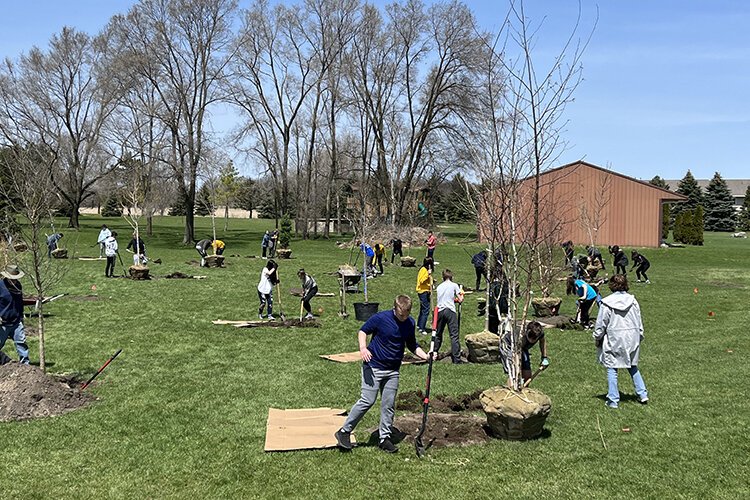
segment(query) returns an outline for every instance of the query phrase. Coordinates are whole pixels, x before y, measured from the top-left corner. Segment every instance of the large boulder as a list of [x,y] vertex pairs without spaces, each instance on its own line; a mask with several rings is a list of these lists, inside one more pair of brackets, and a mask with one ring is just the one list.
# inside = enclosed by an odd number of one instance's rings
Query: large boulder
[[499,362],[499,336],[486,331],[479,333],[466,335],[465,340],[468,350],[468,361],[475,363],[494,363]]
[[488,426],[492,435],[503,439],[514,440],[522,440],[534,438],[541,434],[547,418],[551,410],[551,401],[548,396],[537,390],[526,388],[521,391],[513,391],[505,387],[496,386],[485,391],[480,395],[480,401],[487,418]]
[[556,316],[559,312],[560,306],[562,302],[562,298],[552,297],[538,297],[531,300],[535,316],[540,317],[545,317]]

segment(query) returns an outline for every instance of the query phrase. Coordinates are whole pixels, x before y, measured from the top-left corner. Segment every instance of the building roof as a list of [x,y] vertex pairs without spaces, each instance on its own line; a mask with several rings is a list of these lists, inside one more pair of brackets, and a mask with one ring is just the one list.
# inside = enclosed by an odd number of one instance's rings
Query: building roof
[[[730,191],[734,197],[744,197],[747,189],[750,184],[750,179],[724,179]],[[675,180],[664,180],[669,186],[670,190],[676,191],[682,179]],[[707,188],[711,180],[709,179],[696,179],[699,186],[704,190]]]
[[540,175],[544,176],[550,173],[569,168],[574,168],[579,166],[583,166],[594,169],[646,186],[651,189],[661,192],[661,199],[668,201],[684,201],[688,198],[671,190],[664,189],[654,185],[646,181],[639,180],[617,172],[613,170],[606,169],[591,163],[583,161],[576,161],[571,163],[542,172]]

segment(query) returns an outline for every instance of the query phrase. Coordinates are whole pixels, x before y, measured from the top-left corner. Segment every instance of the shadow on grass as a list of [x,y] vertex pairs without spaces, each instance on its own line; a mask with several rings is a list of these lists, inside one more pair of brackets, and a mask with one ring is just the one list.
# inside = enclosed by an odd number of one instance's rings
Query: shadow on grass
[[[634,394],[624,394],[620,393],[620,402],[640,402],[640,398]],[[607,401],[607,393],[594,396],[593,397],[602,401],[605,402]]]

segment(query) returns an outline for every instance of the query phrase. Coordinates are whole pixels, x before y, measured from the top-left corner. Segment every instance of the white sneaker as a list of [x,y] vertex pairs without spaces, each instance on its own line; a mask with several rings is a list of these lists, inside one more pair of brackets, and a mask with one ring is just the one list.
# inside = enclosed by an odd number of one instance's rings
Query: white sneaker
[[276,320],[274,319],[276,318],[271,315],[268,315],[267,319],[270,321]]
[[651,284],[650,280],[646,280],[645,283],[647,284]]
[[261,314],[258,315],[258,316],[260,320],[263,320],[264,318],[265,317]]
[[641,280],[639,279],[638,278],[637,283],[641,283]]
[[306,319],[312,319],[315,317],[310,313],[309,313],[303,318]]

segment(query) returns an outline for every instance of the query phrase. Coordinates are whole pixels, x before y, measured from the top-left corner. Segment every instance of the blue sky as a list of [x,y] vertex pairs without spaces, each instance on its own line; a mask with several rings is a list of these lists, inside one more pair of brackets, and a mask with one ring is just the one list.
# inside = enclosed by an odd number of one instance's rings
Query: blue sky
[[[591,42],[583,57],[583,80],[565,116],[569,121],[564,135],[570,146],[559,161],[564,163],[582,158],[588,161],[638,178],[649,179],[657,174],[665,178],[681,178],[688,168],[699,178],[710,178],[716,170],[726,178],[750,178],[750,32],[750,2],[738,0],[669,0],[593,1],[581,0],[583,12],[581,37],[592,28],[597,9],[599,17]],[[23,2],[5,0],[0,18],[0,56],[13,57],[35,45],[45,46],[50,35],[66,24],[94,34],[113,14],[126,11],[133,0],[38,0]],[[535,21],[544,20],[537,47],[540,62],[559,47],[571,29],[577,14],[578,0],[526,0],[526,12]],[[505,3],[497,0],[475,0],[467,2],[485,28],[497,27],[502,20]],[[214,115],[221,121],[224,112]]]

